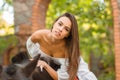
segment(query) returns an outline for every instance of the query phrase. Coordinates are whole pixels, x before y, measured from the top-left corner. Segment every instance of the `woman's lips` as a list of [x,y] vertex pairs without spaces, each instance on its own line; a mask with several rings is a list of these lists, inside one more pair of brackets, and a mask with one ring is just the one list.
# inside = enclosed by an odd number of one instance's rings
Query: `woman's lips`
[[60,32],[56,31],[55,30],[55,35],[58,36],[60,36]]

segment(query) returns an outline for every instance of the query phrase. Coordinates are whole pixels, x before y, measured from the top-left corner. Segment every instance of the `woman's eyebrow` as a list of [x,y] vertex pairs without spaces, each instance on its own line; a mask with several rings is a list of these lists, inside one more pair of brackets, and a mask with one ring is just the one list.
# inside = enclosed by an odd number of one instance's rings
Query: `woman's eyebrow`
[[[68,29],[70,29],[69,26],[64,26]],[[58,21],[62,24],[63,26],[63,22],[62,21]]]
[[64,23],[62,21],[58,21],[62,24]]
[[71,29],[67,26],[64,26],[69,30]]
[[70,27],[68,26],[64,26],[68,29],[70,29]]

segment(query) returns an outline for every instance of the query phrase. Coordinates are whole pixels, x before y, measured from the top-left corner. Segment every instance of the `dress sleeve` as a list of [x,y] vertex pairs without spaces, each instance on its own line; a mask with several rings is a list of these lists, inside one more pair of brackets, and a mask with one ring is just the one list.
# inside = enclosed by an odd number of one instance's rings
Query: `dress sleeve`
[[61,60],[60,64],[61,62],[61,66],[60,69],[57,70],[58,78],[58,80],[68,80],[69,76],[69,74],[67,72],[67,67],[64,60]]
[[[88,64],[85,62],[84,61],[82,58],[83,57],[79,57],[81,58],[80,64],[78,70],[77,75],[79,79],[80,80],[97,80],[97,79],[93,72],[90,71],[88,67]],[[60,70],[59,68],[57,72],[58,76],[58,80],[68,80],[69,76],[69,74],[67,72],[67,66],[66,65],[68,64],[65,64],[65,61],[62,61],[60,62],[61,64]]]
[[30,57],[34,58],[36,55],[40,53],[39,47],[41,46],[37,43],[33,43],[31,40],[31,37],[29,37],[26,43],[26,47],[28,52],[30,56]]
[[88,64],[85,62],[84,61],[81,56],[81,59],[78,71],[77,75],[79,79],[80,80],[97,80],[97,79],[93,72],[90,71],[88,67]]

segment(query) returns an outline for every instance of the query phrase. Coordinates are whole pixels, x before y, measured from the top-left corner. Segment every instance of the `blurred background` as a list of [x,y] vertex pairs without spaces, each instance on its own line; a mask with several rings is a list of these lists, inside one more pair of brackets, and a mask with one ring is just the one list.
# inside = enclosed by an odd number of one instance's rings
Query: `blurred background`
[[[51,28],[53,26],[51,26],[54,20],[63,13],[65,12],[69,12],[75,15],[76,18],[78,23],[79,28],[80,48],[81,54],[86,62],[88,62],[91,71],[93,71],[96,76],[97,76],[98,80],[118,80],[117,78],[115,79],[115,57],[114,52],[115,54],[114,41],[114,31],[113,16],[112,11],[113,13],[112,6],[112,1],[115,1],[113,0],[63,0],[15,0],[0,0],[0,64],[6,65],[10,64],[10,60],[13,55],[20,51],[26,51],[26,46],[25,46],[27,38],[35,31],[39,29],[47,28]],[[120,6],[120,4],[119,0],[118,0],[119,4]]]

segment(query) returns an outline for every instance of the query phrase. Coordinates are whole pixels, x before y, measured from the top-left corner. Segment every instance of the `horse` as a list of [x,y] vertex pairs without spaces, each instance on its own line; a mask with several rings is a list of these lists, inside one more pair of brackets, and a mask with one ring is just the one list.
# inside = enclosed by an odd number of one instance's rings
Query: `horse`
[[48,63],[53,69],[57,71],[60,67],[60,64],[54,62],[54,60],[52,60],[52,59],[48,61],[46,58],[42,57],[41,56],[40,54],[36,55],[33,60],[30,60],[29,57],[26,52],[21,52],[19,53],[13,57],[12,56],[11,62],[12,63],[6,66],[4,66],[0,65],[0,75],[2,79],[3,80],[53,80],[53,79],[45,69],[43,68],[42,72],[39,67],[36,67],[38,60],[42,60]]

